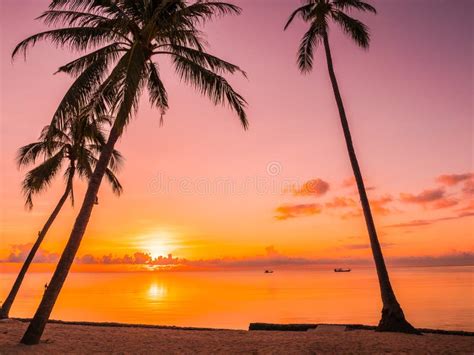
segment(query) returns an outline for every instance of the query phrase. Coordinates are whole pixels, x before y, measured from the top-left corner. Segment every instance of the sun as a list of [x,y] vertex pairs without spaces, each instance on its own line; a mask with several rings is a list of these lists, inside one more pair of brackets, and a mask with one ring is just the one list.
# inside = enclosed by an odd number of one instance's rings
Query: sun
[[143,237],[143,241],[141,244],[143,251],[149,253],[152,258],[156,258],[160,256],[165,257],[173,251],[173,245],[174,237],[170,232],[166,231],[156,231],[158,232],[151,233]]

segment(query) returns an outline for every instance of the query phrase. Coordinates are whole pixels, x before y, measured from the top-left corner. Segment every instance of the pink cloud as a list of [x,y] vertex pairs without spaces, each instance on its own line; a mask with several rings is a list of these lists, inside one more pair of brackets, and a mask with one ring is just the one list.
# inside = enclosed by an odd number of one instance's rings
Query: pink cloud
[[329,183],[321,179],[318,178],[307,181],[301,187],[292,189],[295,196],[314,196],[319,197],[325,194],[329,191],[330,187]]
[[391,211],[386,205],[392,202],[393,200],[392,196],[388,195],[385,195],[381,197],[376,199],[371,199],[370,201],[370,205],[372,210],[374,214],[384,215],[388,215]]
[[321,213],[321,208],[319,204],[313,204],[308,204],[286,205],[282,205],[276,208],[276,212],[280,215],[275,216],[276,219],[281,220],[287,220],[285,219],[300,217],[305,216],[309,216]]
[[350,177],[344,180],[343,181],[341,185],[344,188],[351,188],[356,186],[356,181],[354,177]]
[[463,212],[470,212],[470,211],[474,212],[474,200],[470,200],[467,204],[459,209],[458,210],[458,211]]
[[447,174],[438,176],[436,179],[437,182],[445,186],[450,186],[448,187],[456,186],[461,183],[463,183],[462,192],[469,198],[474,195],[474,173],[466,173],[464,174]]
[[354,199],[341,196],[335,196],[331,201],[326,203],[324,207],[331,208],[341,208],[354,207],[358,204],[357,203]]
[[[353,188],[356,190],[357,190],[357,186],[356,182],[355,177],[350,177],[344,180],[343,181],[341,185],[344,188]],[[365,186],[366,191],[376,190],[374,186]],[[366,184],[366,181],[364,181],[364,184]]]
[[461,182],[469,180],[474,178],[474,174],[472,173],[466,173],[464,174],[447,174],[441,175],[436,178],[436,181],[441,184],[447,186],[454,186]]
[[459,219],[474,216],[474,211],[468,211],[462,212],[461,210],[461,212],[454,216],[450,216],[430,219],[416,220],[394,224],[386,226],[387,227],[395,228],[416,227],[431,225],[439,222]]
[[435,209],[440,209],[452,207],[458,204],[459,203],[457,200],[449,198],[444,198],[434,202],[432,206]]
[[[344,212],[341,216],[342,219],[355,218],[359,217],[363,215],[363,211],[359,204],[355,200],[351,199],[340,199],[335,198],[333,201],[326,204],[326,207],[333,208],[340,208],[351,207],[352,210]],[[378,198],[371,199],[370,202],[371,211],[375,214],[382,215],[388,215],[393,211],[386,206],[393,201],[392,195],[385,195]]]
[[471,178],[465,181],[464,186],[462,190],[468,197],[472,198],[474,194],[474,177],[471,177]]
[[424,204],[436,201],[442,199],[445,195],[445,190],[442,188],[438,188],[434,189],[427,189],[418,194],[400,193],[400,201],[407,203],[420,204]]

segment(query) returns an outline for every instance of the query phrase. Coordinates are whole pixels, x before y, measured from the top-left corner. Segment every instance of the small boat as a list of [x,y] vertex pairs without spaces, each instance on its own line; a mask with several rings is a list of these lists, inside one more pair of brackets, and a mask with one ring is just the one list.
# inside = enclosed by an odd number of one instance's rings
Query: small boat
[[264,273],[269,274],[269,273],[273,273],[275,271],[271,270],[265,270]]
[[345,268],[347,269],[341,268],[336,268],[335,267],[334,272],[349,272],[352,270],[349,268]]

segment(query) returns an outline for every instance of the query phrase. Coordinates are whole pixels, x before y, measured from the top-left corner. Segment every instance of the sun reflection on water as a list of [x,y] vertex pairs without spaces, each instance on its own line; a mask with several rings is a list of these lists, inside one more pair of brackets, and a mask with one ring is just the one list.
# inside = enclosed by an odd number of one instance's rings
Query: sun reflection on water
[[150,286],[147,293],[148,294],[148,298],[154,300],[163,298],[166,296],[167,290],[164,286],[155,282],[150,285]]

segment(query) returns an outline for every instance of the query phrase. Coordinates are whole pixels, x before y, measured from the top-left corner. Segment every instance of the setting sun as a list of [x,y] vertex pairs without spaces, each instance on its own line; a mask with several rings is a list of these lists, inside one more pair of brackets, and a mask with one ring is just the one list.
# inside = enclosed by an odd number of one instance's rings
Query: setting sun
[[144,251],[149,254],[154,259],[160,256],[164,257],[173,252],[174,236],[170,232],[166,231],[157,231],[138,238],[142,240],[139,245],[139,249]]

